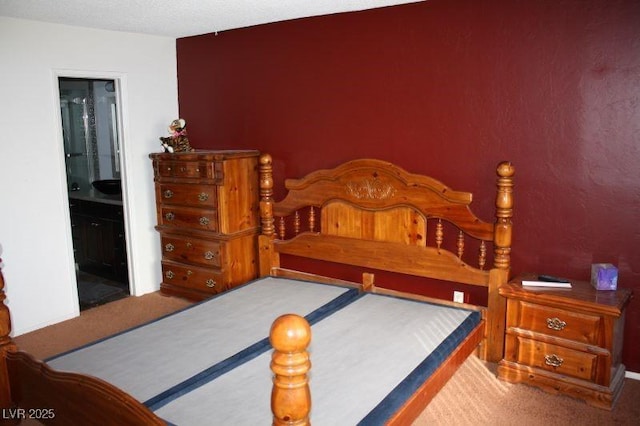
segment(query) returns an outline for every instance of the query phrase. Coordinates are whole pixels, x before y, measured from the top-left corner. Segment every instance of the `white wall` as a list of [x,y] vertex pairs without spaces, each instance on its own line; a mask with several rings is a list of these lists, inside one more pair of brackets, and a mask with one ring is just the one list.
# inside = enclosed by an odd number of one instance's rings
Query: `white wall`
[[107,77],[121,80],[124,179],[124,199],[128,222],[127,235],[129,245],[130,273],[134,294],[139,295],[157,290],[160,282],[160,257],[159,238],[154,229],[155,219],[152,167],[147,154],[160,151],[159,136],[166,136],[168,124],[178,115],[176,55],[174,38],[97,30],[0,17],[0,223],[0,253],[6,285],[7,303],[12,312],[13,334],[17,335],[79,315],[78,307],[62,144],[60,138],[60,119],[57,83],[58,75],[85,77]]

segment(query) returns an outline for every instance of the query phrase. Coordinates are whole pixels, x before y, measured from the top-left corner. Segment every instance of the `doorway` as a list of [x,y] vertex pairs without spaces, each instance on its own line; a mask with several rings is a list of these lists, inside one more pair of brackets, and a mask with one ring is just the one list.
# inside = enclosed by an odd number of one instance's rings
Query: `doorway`
[[126,246],[125,221],[122,199],[119,114],[117,80],[58,77],[60,100],[61,121],[74,255],[80,310],[86,309],[126,297],[130,295]]

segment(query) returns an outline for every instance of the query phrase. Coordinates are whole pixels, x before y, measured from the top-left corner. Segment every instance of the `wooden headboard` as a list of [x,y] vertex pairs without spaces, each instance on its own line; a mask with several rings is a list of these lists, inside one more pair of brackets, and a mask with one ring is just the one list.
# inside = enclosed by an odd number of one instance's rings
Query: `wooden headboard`
[[280,253],[368,268],[486,287],[488,293],[486,315],[486,338],[479,354],[485,359],[495,362],[502,358],[504,331],[505,301],[498,295],[498,287],[509,280],[512,230],[514,168],[508,161],[498,164],[495,220],[488,222],[479,219],[471,210],[472,194],[453,190],[434,178],[410,173],[391,163],[373,159],[361,159],[348,162],[332,169],[314,171],[302,179],[289,179],[285,181],[286,197],[277,203],[273,199],[272,156],[265,154],[260,157],[260,201],[262,232],[259,237],[260,271],[262,276],[273,274],[280,266]]

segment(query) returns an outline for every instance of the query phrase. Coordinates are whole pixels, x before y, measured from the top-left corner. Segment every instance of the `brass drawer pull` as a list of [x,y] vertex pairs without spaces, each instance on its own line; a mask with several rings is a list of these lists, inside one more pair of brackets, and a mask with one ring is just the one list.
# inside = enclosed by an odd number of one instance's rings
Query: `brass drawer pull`
[[559,331],[563,330],[566,326],[566,322],[556,317],[552,318],[547,318],[547,327],[550,329],[554,330]]
[[173,279],[175,276],[175,274],[171,271],[170,270],[165,273],[165,277],[168,279]]
[[175,218],[175,214],[171,212],[169,212],[165,214],[165,219],[169,221],[173,221]]
[[206,226],[210,223],[210,219],[206,217],[200,217],[199,221],[200,225],[205,226]]
[[169,190],[165,190],[163,194],[164,198],[172,198],[174,194],[173,191]]
[[173,244],[169,243],[165,245],[165,251],[170,252],[174,251],[175,247]]
[[199,194],[198,195],[198,199],[200,202],[204,202],[208,200],[209,198],[209,194],[203,192]]
[[208,251],[204,253],[204,258],[207,260],[212,260],[215,256],[214,252]]
[[551,366],[555,368],[560,367],[563,363],[564,362],[563,358],[559,357],[558,355],[552,354],[550,355],[545,355],[545,364]]
[[216,281],[210,278],[206,280],[206,286],[210,288],[214,288],[216,284]]

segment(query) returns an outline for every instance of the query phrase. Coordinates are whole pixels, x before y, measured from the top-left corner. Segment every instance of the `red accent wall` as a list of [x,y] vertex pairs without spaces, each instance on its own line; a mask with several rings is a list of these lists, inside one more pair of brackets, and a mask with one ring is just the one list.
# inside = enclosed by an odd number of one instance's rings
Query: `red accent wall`
[[[516,168],[514,235],[512,264],[514,272],[535,271],[580,279],[589,279],[591,262],[610,262],[620,267],[619,286],[640,290],[640,3],[636,0],[490,0],[431,0],[424,2],[360,12],[308,18],[180,39],[177,43],[180,115],[187,120],[191,144],[197,148],[255,148],[272,154],[278,197],[285,177],[300,177],[310,171],[361,157],[373,157],[391,161],[412,172],[430,174],[456,189],[474,192],[477,214],[492,220],[496,164],[501,160],[511,160]],[[640,302],[632,300],[627,313],[623,361],[629,370],[640,372]]]

